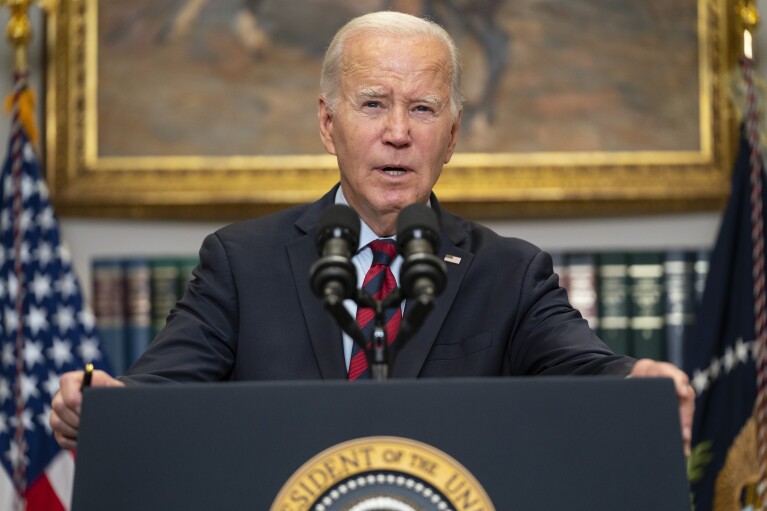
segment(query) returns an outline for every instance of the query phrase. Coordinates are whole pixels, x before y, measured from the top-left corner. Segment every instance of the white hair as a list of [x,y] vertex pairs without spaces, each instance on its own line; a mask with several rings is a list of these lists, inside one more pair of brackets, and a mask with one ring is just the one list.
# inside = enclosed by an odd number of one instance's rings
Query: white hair
[[338,103],[341,86],[341,66],[347,40],[361,33],[367,33],[404,38],[409,37],[430,37],[442,41],[448,50],[450,61],[450,106],[453,119],[457,118],[463,99],[461,88],[461,69],[460,54],[452,38],[442,27],[432,21],[396,11],[381,11],[363,15],[351,20],[337,32],[326,51],[322,67],[320,82],[320,89],[330,112],[334,111]]

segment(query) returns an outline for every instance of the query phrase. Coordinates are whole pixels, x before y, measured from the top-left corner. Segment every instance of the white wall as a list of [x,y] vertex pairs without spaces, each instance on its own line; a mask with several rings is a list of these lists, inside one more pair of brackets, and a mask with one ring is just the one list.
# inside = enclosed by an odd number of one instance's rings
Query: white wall
[[[696,247],[710,246],[715,239],[720,217],[719,212],[651,216],[617,217],[590,219],[531,220],[515,220],[486,222],[490,226],[503,234],[523,238],[549,250],[563,250],[621,248],[628,247],[654,249],[668,247]],[[92,257],[102,255],[138,254],[145,255],[176,254],[191,254],[196,253],[204,236],[223,224],[204,222],[171,222],[85,219],[68,217],[61,220],[63,238],[72,251],[75,266],[86,294],[90,287],[89,265]],[[35,15],[32,22],[36,32],[30,52],[30,65],[36,90],[40,91],[40,79],[42,75],[40,15]],[[8,44],[0,45],[0,68],[7,71],[0,74],[0,94],[4,96],[11,91],[12,84],[12,55]],[[767,29],[763,28],[757,35],[756,56],[767,55]],[[0,142],[8,139],[9,121],[0,124]],[[3,8],[0,18],[0,26],[5,27],[8,18],[7,9]],[[767,14],[767,0],[757,0],[761,14]],[[763,76],[767,75],[762,59],[758,67]]]

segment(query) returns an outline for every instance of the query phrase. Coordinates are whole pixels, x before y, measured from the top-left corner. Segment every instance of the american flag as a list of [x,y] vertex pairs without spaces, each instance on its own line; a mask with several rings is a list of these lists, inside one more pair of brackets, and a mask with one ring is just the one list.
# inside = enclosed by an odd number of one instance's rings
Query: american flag
[[0,179],[0,384],[0,511],[69,510],[74,472],[73,453],[61,449],[54,440],[48,421],[51,399],[59,387],[59,376],[66,371],[82,369],[86,362],[93,362],[96,367],[106,369],[95,329],[95,318],[84,306],[79,284],[74,274],[68,253],[60,242],[58,225],[29,135],[35,131],[29,122],[34,113],[23,109],[31,109],[31,92],[27,87],[25,74],[17,73],[11,102],[12,122],[8,153]]

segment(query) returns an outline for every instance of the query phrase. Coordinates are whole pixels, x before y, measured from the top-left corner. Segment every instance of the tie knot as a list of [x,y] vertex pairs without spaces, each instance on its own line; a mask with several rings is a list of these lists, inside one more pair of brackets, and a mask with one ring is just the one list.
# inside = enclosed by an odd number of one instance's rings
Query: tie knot
[[395,242],[390,239],[379,239],[371,242],[369,245],[373,253],[373,264],[390,265],[397,254],[397,250]]

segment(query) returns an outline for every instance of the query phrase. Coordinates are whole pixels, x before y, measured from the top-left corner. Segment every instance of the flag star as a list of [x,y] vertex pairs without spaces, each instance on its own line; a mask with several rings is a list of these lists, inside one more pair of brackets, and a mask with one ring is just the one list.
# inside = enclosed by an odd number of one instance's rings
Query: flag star
[[48,435],[52,435],[53,433],[50,423],[51,408],[48,404],[44,404],[42,413],[37,416],[39,423],[43,426],[45,430]]
[[10,462],[13,467],[24,464],[22,465],[26,466],[29,462],[29,458],[25,456],[24,450],[20,448],[15,440],[11,440],[9,448],[6,452],[5,456]]
[[27,402],[30,397],[39,398],[39,391],[37,387],[38,380],[34,375],[26,374],[21,376],[21,392],[23,401]]
[[37,159],[32,143],[28,142],[24,144],[22,153],[24,161],[28,163],[37,161]]
[[708,387],[709,378],[708,371],[695,370],[693,376],[692,380],[692,384],[696,391],[698,395],[702,394]]
[[54,253],[49,243],[42,241],[44,242],[40,242],[36,251],[36,256],[41,268],[46,268],[54,258]]
[[54,394],[58,391],[60,386],[60,382],[59,375],[49,370],[48,375],[48,379],[41,384],[43,388],[49,396],[53,397]]
[[[23,428],[28,431],[34,431],[35,429],[33,419],[32,410],[26,407],[21,414],[21,424]],[[11,416],[9,420],[10,425],[15,428],[19,426],[19,420],[17,416]]]
[[31,261],[31,257],[30,246],[28,242],[24,241],[21,245],[21,249],[20,251],[21,255],[21,259],[23,263],[28,263]]
[[735,345],[735,355],[739,363],[745,363],[748,361],[749,353],[749,343],[744,342],[742,338],[738,338]]
[[0,413],[0,433],[7,434],[9,430],[9,426],[8,422],[7,417],[4,413]]
[[19,446],[16,440],[11,440],[9,448],[5,453],[6,459],[11,462],[11,467],[16,467],[23,464],[25,466],[29,464],[29,458],[24,455],[24,449],[19,448]]
[[47,317],[47,310],[44,308],[39,308],[34,305],[31,305],[28,313],[25,318],[27,324],[31,331],[33,336],[37,336],[41,330],[47,330],[49,325]]
[[81,322],[84,330],[90,332],[95,328],[96,320],[95,316],[90,308],[84,308],[79,312],[78,317],[79,321]]
[[5,197],[12,200],[15,188],[14,185],[14,181],[12,176],[13,175],[9,174],[5,176],[3,188],[5,192]]
[[61,279],[57,284],[57,288],[58,288],[63,297],[67,299],[76,294],[78,290],[76,278],[72,272],[68,272],[63,275]]
[[724,367],[725,373],[729,373],[736,364],[736,360],[732,346],[728,346],[725,351],[722,361]]
[[[52,208],[48,206],[42,210],[38,216],[37,221],[43,231],[48,231],[56,227],[56,220]],[[45,188],[45,193],[47,196],[47,188]],[[42,191],[44,184],[41,188],[41,192]]]
[[4,367],[10,367],[15,364],[14,344],[8,343],[3,344],[2,349],[2,353],[1,357],[2,359],[2,363]]
[[90,337],[83,340],[78,348],[79,356],[86,362],[92,362],[101,358],[101,354],[98,347],[98,340],[92,337]]
[[4,402],[12,397],[11,390],[7,379],[0,377],[0,403],[4,403]]
[[25,342],[23,354],[26,368],[33,368],[35,364],[41,364],[45,361],[42,353],[43,343],[40,341],[36,342],[29,340]]
[[54,320],[58,326],[59,329],[62,334],[65,334],[76,326],[75,315],[74,309],[72,307],[64,306],[59,307],[59,308],[54,316]]
[[709,367],[710,377],[712,381],[716,380],[718,378],[721,367],[721,362],[717,359],[713,359]]
[[15,310],[7,307],[6,306],[4,315],[5,327],[5,331],[10,332],[15,332],[18,327],[18,316]]
[[71,363],[73,359],[71,351],[72,346],[70,342],[61,339],[55,336],[52,341],[52,345],[46,352],[49,358],[53,360],[58,370],[66,363]]
[[0,245],[0,265],[4,264],[6,260],[6,251],[4,246]]
[[29,458],[24,455],[24,449],[19,448],[19,446],[16,440],[11,440],[10,444],[10,448],[6,451],[5,456],[7,460],[11,462],[11,467],[16,467],[20,465],[25,465],[25,466],[29,464]]
[[35,271],[35,275],[31,285],[32,290],[35,295],[37,301],[40,302],[46,297],[50,296],[52,291],[51,286],[51,280],[49,276]]
[[36,190],[35,181],[28,175],[24,175],[21,180],[22,197],[25,202]]
[[32,214],[32,211],[28,209],[23,210],[19,219],[19,228],[21,232],[26,232],[30,230],[30,226],[34,226]]
[[15,300],[17,296],[18,292],[18,280],[14,273],[8,274],[7,285],[8,296],[11,300]]

